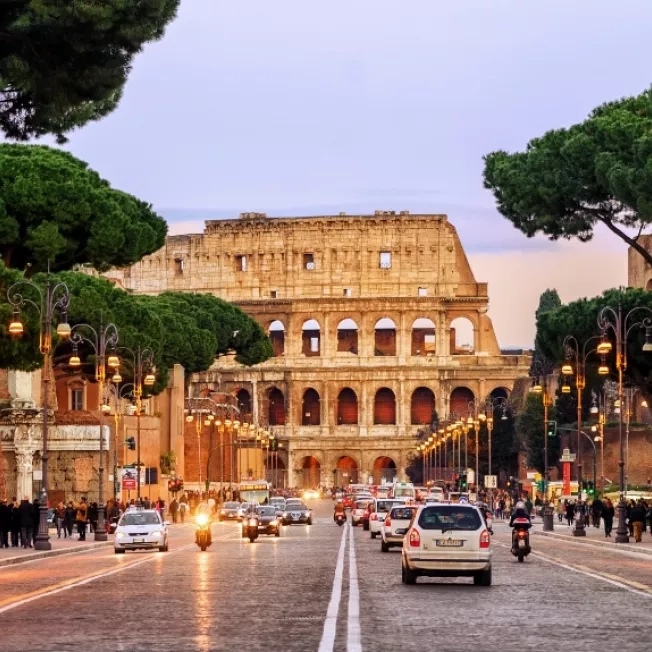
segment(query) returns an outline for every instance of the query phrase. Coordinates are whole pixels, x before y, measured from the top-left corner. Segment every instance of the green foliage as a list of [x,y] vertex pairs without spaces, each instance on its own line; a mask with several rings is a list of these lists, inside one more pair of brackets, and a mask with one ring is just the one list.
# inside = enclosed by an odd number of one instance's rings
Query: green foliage
[[615,234],[634,248],[652,265],[652,255],[624,230],[633,227],[641,231],[652,222],[652,88],[638,96],[607,103],[595,109],[584,122],[570,127],[551,131],[529,142],[525,152],[511,153],[496,151],[485,156],[484,185],[493,192],[500,212],[528,237],[543,233],[551,240],[576,238],[583,242],[591,240],[596,224],[603,223]]
[[115,0],[100,2],[96,0],[12,0],[3,2],[0,17],[0,127],[10,139],[24,140],[54,133],[60,142],[66,141],[64,134],[93,120],[98,120],[112,112],[118,104],[135,56],[147,43],[161,38],[165,28],[175,17],[180,0]]
[[546,289],[540,296],[539,304],[535,314],[538,319],[539,315],[562,306],[562,302],[556,289]]
[[[544,417],[544,408],[541,394],[530,393],[527,397],[523,408],[518,415],[516,426],[518,434],[525,448],[528,466],[544,474],[544,447],[546,423]],[[556,466],[560,452],[560,437],[548,437],[548,464],[550,468]],[[548,420],[555,420],[556,416],[555,408],[550,407],[548,413]]]
[[514,472],[517,466],[518,444],[516,437],[516,419],[513,411],[508,408],[504,413],[505,419],[503,419],[503,409],[499,407],[495,407],[493,416],[494,420],[494,427],[492,433],[492,473],[497,474],[500,470],[509,473]]
[[90,263],[98,269],[128,265],[157,250],[164,244],[167,228],[165,220],[156,214],[149,205],[130,195],[114,189],[85,163],[66,152],[47,147],[10,144],[0,144],[0,253],[7,266],[24,269],[30,264],[34,270],[45,270],[50,259],[52,270],[69,269],[79,263]]
[[[182,365],[188,373],[204,371],[212,365],[216,357],[231,351],[235,352],[237,361],[250,366],[263,361],[272,356],[271,343],[258,323],[236,307],[210,295],[168,293],[157,296],[137,296],[123,291],[104,279],[92,277],[78,272],[64,272],[54,276],[66,283],[70,290],[71,300],[68,318],[71,325],[86,323],[97,328],[100,322],[116,324],[120,338],[119,345],[135,350],[138,346],[151,348],[156,352],[157,382],[151,393],[159,393],[167,385],[167,370],[177,363]],[[11,340],[5,331],[11,318],[11,308],[6,299],[6,286],[22,277],[20,273],[0,266],[0,368],[34,369],[41,365],[41,357],[38,353],[38,319],[33,319],[34,311],[26,308],[22,316],[26,324],[24,337],[17,341]],[[55,362],[64,366],[71,352],[71,343],[62,343],[56,351]],[[126,363],[120,372],[126,384],[132,375]],[[90,348],[79,352],[83,361],[92,360]],[[32,280],[39,285],[45,284],[44,274],[36,274]],[[233,331],[240,331],[234,337]]]
[[[603,307],[610,306],[616,309],[621,305],[623,316],[633,309],[639,307],[652,309],[652,293],[639,289],[608,290],[599,297],[578,300],[543,314],[537,320],[537,338],[536,345],[549,359],[560,361],[564,360],[563,341],[567,335],[574,335],[580,344],[600,333],[597,322],[598,314]],[[627,349],[628,365],[625,377],[631,384],[641,387],[648,395],[652,389],[652,354],[643,352],[642,347],[645,341],[643,328],[634,328],[627,338]],[[600,384],[596,374],[596,368],[599,363],[599,356],[593,355],[587,361],[587,393],[584,397],[584,404],[588,405],[590,389]],[[615,338],[610,330],[608,334],[614,346],[612,352],[606,359],[615,379]],[[630,325],[649,315],[644,311],[637,311],[629,321]]]

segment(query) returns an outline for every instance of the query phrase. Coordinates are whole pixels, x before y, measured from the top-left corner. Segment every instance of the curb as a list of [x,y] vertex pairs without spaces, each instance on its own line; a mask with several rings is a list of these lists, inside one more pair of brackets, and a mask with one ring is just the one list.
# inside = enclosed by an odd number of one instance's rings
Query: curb
[[98,549],[104,546],[113,544],[112,540],[104,542],[99,542],[73,548],[28,553],[27,555],[11,557],[0,560],[0,567],[16,565],[50,557],[55,557]]
[[543,536],[579,544],[589,544],[606,548],[608,549],[629,552],[634,552],[645,555],[652,556],[652,549],[638,547],[631,544],[619,544],[594,540],[587,537],[573,537],[566,535],[545,531],[532,531],[532,534]]

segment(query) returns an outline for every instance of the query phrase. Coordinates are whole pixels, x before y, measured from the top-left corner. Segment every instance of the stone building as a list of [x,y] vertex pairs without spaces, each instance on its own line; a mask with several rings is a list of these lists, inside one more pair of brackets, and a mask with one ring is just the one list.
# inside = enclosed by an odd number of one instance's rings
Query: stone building
[[[527,374],[530,359],[524,355],[502,355],[488,314],[488,284],[476,281],[459,238],[446,216],[377,211],[374,215],[341,215],[297,218],[267,218],[266,214],[244,213],[237,219],[206,221],[204,233],[168,237],[164,247],[133,266],[110,275],[127,289],[144,295],[170,291],[207,292],[235,303],[261,323],[271,337],[275,357],[250,369],[221,358],[208,372],[191,378],[196,389],[225,391],[237,396],[244,414],[270,427],[282,445],[273,465],[284,470],[284,481],[293,486],[404,478],[419,427],[454,414],[467,417],[475,399],[508,394],[516,378]],[[192,479],[193,469],[185,468],[186,479]]]
[[[640,288],[648,290],[652,290],[652,267],[645,260],[638,251],[631,247],[628,247],[628,287]],[[642,245],[648,252],[652,252],[652,235],[641,235],[637,242]]]

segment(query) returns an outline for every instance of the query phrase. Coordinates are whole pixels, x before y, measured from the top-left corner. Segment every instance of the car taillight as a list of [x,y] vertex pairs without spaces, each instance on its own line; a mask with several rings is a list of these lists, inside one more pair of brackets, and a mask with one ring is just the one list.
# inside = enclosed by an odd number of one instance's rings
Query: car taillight
[[391,520],[388,516],[385,520],[384,525],[386,527],[391,527]]
[[370,517],[370,519],[376,521],[377,519],[377,514],[373,513]]
[[409,536],[409,543],[411,547],[419,547],[420,545],[420,535],[417,529],[411,529]]
[[483,549],[489,548],[490,544],[490,536],[488,531],[484,530],[481,534],[480,539],[480,548]]

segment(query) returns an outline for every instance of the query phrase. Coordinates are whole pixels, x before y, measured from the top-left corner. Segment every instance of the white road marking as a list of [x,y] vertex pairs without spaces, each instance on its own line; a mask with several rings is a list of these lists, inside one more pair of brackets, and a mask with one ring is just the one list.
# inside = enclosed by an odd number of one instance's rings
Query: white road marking
[[354,540],[352,532],[351,533],[349,544],[349,591],[348,614],[347,639],[347,652],[361,652],[360,608],[358,576]]
[[324,625],[323,632],[319,647],[317,652],[332,652],[334,648],[336,632],[336,628],[342,591],[344,559],[347,534],[350,529],[347,525],[343,530],[336,566],[331,597],[328,607]]

